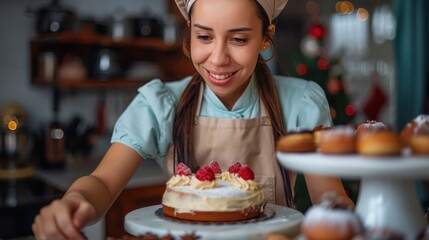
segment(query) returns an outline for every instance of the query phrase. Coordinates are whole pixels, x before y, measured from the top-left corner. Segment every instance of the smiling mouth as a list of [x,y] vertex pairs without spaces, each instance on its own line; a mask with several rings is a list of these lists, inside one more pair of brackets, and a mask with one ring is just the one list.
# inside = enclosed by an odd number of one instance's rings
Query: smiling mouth
[[214,78],[218,80],[223,80],[233,75],[235,73],[221,74],[216,74],[209,72],[210,75]]

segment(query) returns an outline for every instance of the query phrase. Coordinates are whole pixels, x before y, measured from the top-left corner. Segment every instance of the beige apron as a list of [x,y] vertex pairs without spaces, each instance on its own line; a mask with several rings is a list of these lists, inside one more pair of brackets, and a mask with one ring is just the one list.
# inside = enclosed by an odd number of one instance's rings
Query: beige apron
[[[271,122],[267,114],[264,104],[260,100],[261,113],[261,117],[250,119],[229,119],[202,117],[199,116],[204,89],[202,86],[201,88],[195,119],[195,136],[194,143],[196,166],[206,165],[212,161],[217,161],[224,172],[232,163],[239,162],[250,165],[255,174],[255,179],[259,181],[264,191],[265,197],[268,203],[273,203],[286,206],[286,202],[281,171],[277,163],[274,149],[275,148]],[[171,147],[165,161],[167,169],[172,173],[173,159],[173,147]],[[295,174],[291,174],[291,186],[294,186],[295,178]]]

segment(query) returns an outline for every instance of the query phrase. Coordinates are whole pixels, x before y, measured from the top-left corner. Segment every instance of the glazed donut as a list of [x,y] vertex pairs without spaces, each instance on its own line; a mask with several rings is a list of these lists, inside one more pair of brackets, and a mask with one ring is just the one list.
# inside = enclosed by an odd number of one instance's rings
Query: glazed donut
[[302,233],[306,239],[317,240],[348,240],[361,233],[363,234],[364,228],[358,215],[349,207],[341,204],[341,202],[334,196],[325,196],[321,203],[310,207],[305,214],[301,227]]
[[387,124],[386,126],[383,122],[380,122],[372,120],[367,120],[367,122],[359,124],[357,128],[356,129],[356,133],[358,134],[365,131],[371,131],[384,130],[388,130]]
[[355,131],[353,127],[348,125],[340,125],[330,129],[322,132],[320,139],[319,145],[319,149],[321,153],[328,154],[349,154],[355,152],[355,146],[356,136]]
[[400,155],[402,148],[400,139],[399,135],[394,132],[390,130],[381,130],[379,131],[367,131],[363,133],[358,135],[356,144],[357,152],[360,154],[368,156],[389,156]]
[[413,154],[418,155],[429,155],[429,126],[427,125],[422,125],[415,128],[415,134],[412,135],[409,142],[409,145]]
[[415,118],[410,122],[406,124],[400,133],[401,142],[404,147],[409,147],[411,136],[412,136],[416,133],[416,129],[418,129],[422,127],[427,126],[429,127],[429,115],[425,115],[421,114]]
[[277,145],[277,149],[278,151],[287,152],[310,152],[315,151],[316,147],[315,145],[313,133],[310,131],[304,130],[302,131],[290,132],[282,136],[278,141]]

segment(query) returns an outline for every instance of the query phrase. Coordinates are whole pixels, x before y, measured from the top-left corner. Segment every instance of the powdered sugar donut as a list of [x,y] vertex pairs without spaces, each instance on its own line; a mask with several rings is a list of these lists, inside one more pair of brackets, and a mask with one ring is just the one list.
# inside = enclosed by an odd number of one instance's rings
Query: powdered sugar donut
[[412,153],[418,155],[429,155],[429,125],[417,125],[415,129],[414,133],[411,137],[409,143]]
[[401,130],[400,135],[402,144],[404,147],[408,147],[410,143],[410,140],[413,135],[415,135],[418,130],[419,129],[426,126],[429,127],[429,115],[427,115],[421,114],[412,120],[412,121],[405,125],[405,127]]
[[372,120],[368,120],[367,122],[359,124],[357,128],[356,129],[356,133],[358,134],[365,131],[370,131],[385,130],[389,129],[387,125],[386,125],[382,122]]
[[355,152],[355,147],[356,135],[355,130],[352,126],[346,125],[340,125],[328,130],[323,131],[320,140],[319,144],[319,148],[321,153],[330,154],[347,154]]
[[306,239],[317,240],[346,240],[351,239],[355,236],[363,232],[364,228],[358,215],[354,213],[352,209],[338,202],[335,196],[327,196],[319,205],[314,205],[309,209],[307,211],[301,227],[302,232]]

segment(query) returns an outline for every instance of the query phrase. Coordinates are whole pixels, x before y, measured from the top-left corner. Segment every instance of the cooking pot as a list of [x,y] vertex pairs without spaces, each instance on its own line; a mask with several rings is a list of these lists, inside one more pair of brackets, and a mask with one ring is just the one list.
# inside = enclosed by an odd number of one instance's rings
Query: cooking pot
[[131,18],[131,20],[133,24],[134,32],[134,36],[137,37],[161,38],[162,38],[162,34],[163,32],[162,27],[162,22],[157,18],[148,14],[143,14],[143,16],[141,17],[137,17]]
[[47,33],[52,33],[68,31],[73,30],[76,18],[74,11],[66,8],[60,5],[59,0],[52,0],[51,3],[36,10],[31,8],[27,9],[27,13],[31,16],[36,16],[36,30],[38,34]]

